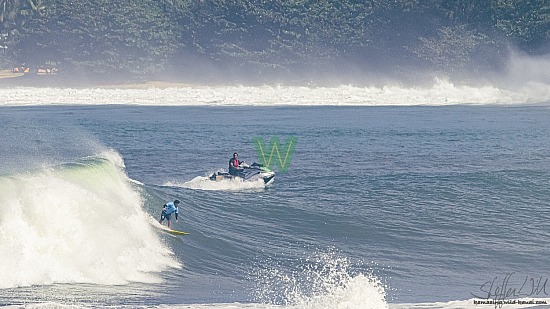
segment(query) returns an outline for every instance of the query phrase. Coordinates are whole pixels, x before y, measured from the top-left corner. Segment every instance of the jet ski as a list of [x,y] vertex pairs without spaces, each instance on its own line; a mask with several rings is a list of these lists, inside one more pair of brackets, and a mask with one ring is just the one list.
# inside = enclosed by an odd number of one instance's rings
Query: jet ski
[[262,179],[266,185],[273,181],[275,174],[274,172],[261,164],[255,163],[251,165],[245,163],[241,163],[242,170],[236,176],[232,175],[227,172],[217,172],[213,174],[208,178],[213,181],[220,181],[226,179],[230,180],[233,179],[239,179],[243,181],[257,181],[258,179]]

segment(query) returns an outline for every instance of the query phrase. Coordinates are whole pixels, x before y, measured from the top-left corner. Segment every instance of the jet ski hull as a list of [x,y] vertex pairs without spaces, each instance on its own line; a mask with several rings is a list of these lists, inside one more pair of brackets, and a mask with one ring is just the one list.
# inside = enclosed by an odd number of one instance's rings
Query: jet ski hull
[[212,174],[209,178],[213,181],[221,181],[225,179],[230,180],[234,179],[238,179],[242,181],[251,182],[261,179],[264,181],[264,184],[269,184],[274,180],[275,174],[274,172],[255,163],[250,166],[244,167],[238,175],[232,175],[226,172],[219,172]]

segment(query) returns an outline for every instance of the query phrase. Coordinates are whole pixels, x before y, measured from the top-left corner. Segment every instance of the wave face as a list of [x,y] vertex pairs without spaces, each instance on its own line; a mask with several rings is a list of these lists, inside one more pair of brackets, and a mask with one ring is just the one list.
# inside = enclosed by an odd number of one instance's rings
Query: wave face
[[150,224],[147,216],[141,209],[142,201],[139,189],[132,186],[123,169],[123,161],[117,153],[107,152],[98,156],[86,158],[73,163],[6,175],[0,177],[0,276],[0,288],[5,288],[56,283],[88,283],[114,285],[136,282],[152,283],[161,280],[156,273],[169,268],[182,266],[172,256],[171,250],[162,243]]
[[345,85],[330,87],[266,86],[187,86],[181,87],[129,89],[97,88],[80,89],[62,88],[8,88],[0,89],[0,96],[4,98],[0,105],[7,106],[34,105],[95,105],[118,104],[157,106],[176,106],[203,105],[224,106],[243,105],[247,106],[300,105],[338,105],[349,106],[426,105],[430,106],[468,104],[527,104],[548,103],[550,96],[550,84],[536,80],[519,83],[507,82],[501,85],[484,83],[460,84],[437,78],[430,85],[413,87],[396,84],[364,87]]

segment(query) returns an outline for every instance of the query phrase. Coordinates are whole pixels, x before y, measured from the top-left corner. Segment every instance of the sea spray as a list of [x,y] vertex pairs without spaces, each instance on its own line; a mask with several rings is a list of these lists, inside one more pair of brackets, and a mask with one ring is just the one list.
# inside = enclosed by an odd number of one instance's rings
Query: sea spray
[[328,87],[272,86],[197,86],[184,85],[180,87],[164,88],[111,89],[91,88],[76,89],[64,88],[0,88],[0,95],[3,99],[0,106],[33,106],[69,104],[74,105],[99,105],[122,104],[153,106],[233,106],[237,105],[250,106],[298,105],[317,106],[396,106],[425,105],[429,106],[475,104],[528,104],[548,102],[549,87],[547,83],[536,81],[536,86],[520,87],[501,86],[485,82],[464,83],[452,81],[445,77],[435,77],[430,85],[418,86],[405,86],[398,82],[386,84],[382,86],[366,86],[340,85]]
[[208,177],[202,176],[198,176],[187,182],[171,181],[167,182],[162,185],[166,186],[170,186],[186,188],[195,190],[216,191],[237,191],[265,189],[266,185],[262,178],[255,181],[244,181],[240,179],[225,179],[218,181],[211,181]]
[[[271,259],[256,268],[252,275],[256,277],[257,286],[254,292],[255,300],[261,303],[299,309],[311,309],[334,308],[349,309],[388,308],[384,286],[380,280],[370,272],[366,274],[352,270],[351,262],[347,258],[339,256],[336,252],[330,253],[324,253],[298,261],[275,262]],[[284,266],[282,264],[292,264]]]
[[171,250],[164,245],[147,220],[147,216],[141,209],[142,202],[139,190],[132,186],[123,169],[123,161],[117,153],[110,151],[98,156],[86,158],[77,162],[9,175],[0,177],[0,268],[0,288],[58,283],[93,283],[111,285],[132,282],[159,282],[160,278],[153,273],[172,267],[181,267],[180,263],[173,258]]

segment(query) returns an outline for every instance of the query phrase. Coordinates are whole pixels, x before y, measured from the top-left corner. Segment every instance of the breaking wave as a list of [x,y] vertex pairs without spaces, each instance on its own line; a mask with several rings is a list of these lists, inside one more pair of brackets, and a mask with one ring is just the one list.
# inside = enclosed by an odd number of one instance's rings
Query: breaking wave
[[509,80],[499,85],[487,83],[458,83],[437,77],[429,86],[405,86],[398,83],[381,86],[364,86],[343,85],[331,87],[269,86],[201,86],[183,85],[175,87],[171,84],[167,87],[136,86],[135,88],[37,88],[21,87],[0,89],[0,95],[3,99],[0,106],[43,105],[94,105],[117,104],[159,106],[174,106],[203,105],[224,106],[243,105],[247,106],[304,105],[322,106],[327,105],[357,106],[404,105],[426,105],[430,106],[464,104],[527,104],[548,103],[550,96],[550,85],[538,79],[520,83],[514,83]]
[[166,269],[182,267],[171,251],[161,240],[149,222],[148,216],[142,209],[143,203],[139,188],[133,185],[125,173],[122,159],[116,152],[108,151],[100,155],[67,164],[42,168],[0,176],[0,279],[0,288],[61,283],[88,283],[110,285],[125,284],[129,282],[143,282],[148,283],[161,282],[157,273]]

